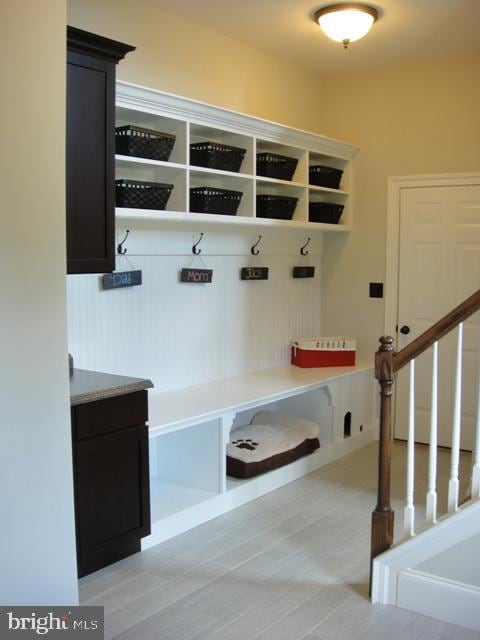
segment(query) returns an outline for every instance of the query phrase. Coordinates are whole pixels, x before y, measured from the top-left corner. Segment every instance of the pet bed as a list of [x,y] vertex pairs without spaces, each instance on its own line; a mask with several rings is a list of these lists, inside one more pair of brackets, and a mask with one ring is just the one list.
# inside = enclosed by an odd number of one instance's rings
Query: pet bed
[[235,429],[231,434],[230,441],[227,445],[227,475],[237,478],[250,478],[277,468],[294,461],[318,449],[320,445],[319,436],[319,427],[316,423],[283,413],[271,411],[261,411],[254,416],[250,424]]

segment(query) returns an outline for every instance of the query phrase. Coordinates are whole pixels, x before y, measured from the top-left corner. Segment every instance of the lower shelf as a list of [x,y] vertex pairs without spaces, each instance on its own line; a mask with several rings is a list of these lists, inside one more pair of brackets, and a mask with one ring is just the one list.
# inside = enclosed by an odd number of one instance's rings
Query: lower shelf
[[151,492],[152,518],[151,535],[142,539],[142,549],[146,549],[197,526],[306,475],[325,465],[366,445],[375,440],[376,431],[373,427],[338,442],[322,446],[315,452],[280,468],[246,480],[227,478],[226,491],[222,493],[214,493],[163,482],[153,479]]
[[160,478],[153,477],[150,482],[151,520],[157,521],[187,509],[202,502],[209,500],[217,495],[216,493],[162,481]]

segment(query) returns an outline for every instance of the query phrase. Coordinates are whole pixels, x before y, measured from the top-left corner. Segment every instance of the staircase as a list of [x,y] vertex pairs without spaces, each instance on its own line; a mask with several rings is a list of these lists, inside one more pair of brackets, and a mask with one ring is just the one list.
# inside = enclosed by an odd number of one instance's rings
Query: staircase
[[[480,289],[398,353],[393,350],[393,338],[385,336],[380,339],[380,346],[375,358],[375,375],[379,382],[381,400],[380,415],[379,462],[377,505],[372,515],[371,574],[371,595],[372,601],[401,607],[480,631],[480,351],[479,347],[477,379],[468,381],[469,386],[475,387],[477,409],[472,460],[468,478],[470,490],[465,500],[460,494],[459,464],[462,409],[462,353],[463,323],[480,309]],[[457,333],[456,372],[452,386],[454,401],[447,506],[447,513],[439,518],[437,512],[437,448],[438,342],[454,329]],[[395,374],[407,364],[410,370],[409,414],[403,532],[393,544],[394,516],[390,501],[390,485],[392,426],[392,399]],[[415,435],[415,358],[432,348],[432,376],[428,470],[428,488],[426,499],[425,523],[416,527],[414,491]]]

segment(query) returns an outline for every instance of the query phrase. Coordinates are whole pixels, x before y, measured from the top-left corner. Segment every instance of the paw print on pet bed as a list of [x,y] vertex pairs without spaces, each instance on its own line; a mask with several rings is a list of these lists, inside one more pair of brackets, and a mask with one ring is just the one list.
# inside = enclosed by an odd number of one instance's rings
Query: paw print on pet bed
[[237,439],[232,441],[232,445],[233,445],[240,449],[247,449],[253,451],[258,447],[258,443],[253,441],[250,439]]
[[318,434],[319,428],[317,424],[291,416],[271,411],[263,411],[255,415],[251,424],[237,428],[230,434],[230,441],[227,445],[227,456],[246,463],[258,462],[294,449],[306,440],[314,439],[318,444]]
[[283,433],[274,425],[257,425],[242,426],[231,433],[230,441],[227,445],[227,455],[236,459],[248,462],[259,461],[281,452],[288,448],[288,444]]

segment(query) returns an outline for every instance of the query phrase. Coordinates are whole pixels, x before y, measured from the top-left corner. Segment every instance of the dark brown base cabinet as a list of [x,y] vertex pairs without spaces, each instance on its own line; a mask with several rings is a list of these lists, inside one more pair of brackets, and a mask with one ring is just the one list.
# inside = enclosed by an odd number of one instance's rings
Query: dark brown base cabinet
[[67,274],[112,272],[115,268],[114,230],[115,188],[114,176],[115,92],[115,78],[116,64],[134,47],[71,27],[67,27],[67,119],[66,142],[66,219],[67,241]]
[[72,428],[78,575],[81,577],[139,551],[141,538],[150,534],[150,512],[147,420],[148,416],[147,391],[141,391],[72,407]]

